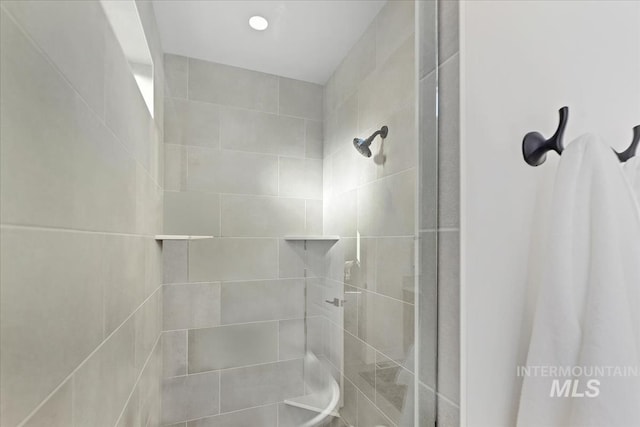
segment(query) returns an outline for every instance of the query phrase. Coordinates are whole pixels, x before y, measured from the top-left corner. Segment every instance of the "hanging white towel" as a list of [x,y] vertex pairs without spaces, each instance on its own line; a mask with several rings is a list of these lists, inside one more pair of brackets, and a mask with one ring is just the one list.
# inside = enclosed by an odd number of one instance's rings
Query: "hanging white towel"
[[[585,135],[568,145],[562,155],[557,174],[552,208],[553,218],[549,237],[544,279],[540,285],[527,362],[529,373],[523,380],[518,417],[518,427],[640,427],[640,377],[625,377],[602,375],[588,369],[614,367],[628,371],[634,368],[640,369],[640,219],[636,203],[619,162],[610,148],[593,135]],[[572,381],[569,397],[550,397],[554,380],[562,387],[567,379]],[[581,377],[561,377],[550,369],[572,368],[575,374],[584,373]],[[586,388],[588,380],[597,380],[600,384],[591,383],[593,389]],[[597,397],[578,397],[586,391]]]
[[636,195],[636,200],[640,210],[640,157],[633,157],[625,163],[623,167],[626,175],[631,186]]

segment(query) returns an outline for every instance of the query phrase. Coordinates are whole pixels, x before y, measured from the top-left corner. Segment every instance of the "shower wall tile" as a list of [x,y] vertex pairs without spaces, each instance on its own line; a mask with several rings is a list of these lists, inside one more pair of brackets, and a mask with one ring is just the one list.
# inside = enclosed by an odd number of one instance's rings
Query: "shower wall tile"
[[185,191],[187,187],[187,162],[188,158],[187,153],[187,148],[183,146],[165,144],[164,149],[164,189],[167,191]]
[[452,56],[459,51],[459,1],[444,1],[440,0],[438,4],[438,63],[441,65]]
[[438,340],[438,329],[433,325],[438,325],[438,243],[436,230],[420,233],[421,257],[420,273],[419,314],[420,342],[419,353],[420,381],[432,389],[436,389]]
[[[437,0],[423,0],[418,3],[418,12],[420,21],[419,50],[419,59],[420,63],[419,68],[419,79],[423,78],[434,70],[436,66],[436,50],[437,34],[436,22],[437,7],[436,9]],[[425,123],[421,121],[421,129]]]
[[358,393],[357,400],[357,407],[358,425],[366,426],[393,425],[393,422],[388,418],[383,413],[368,397],[361,393]]
[[138,237],[107,235],[103,237],[102,260],[102,269],[100,276],[104,282],[103,286],[104,298],[104,335],[107,336],[119,326],[140,304],[144,298],[145,256],[144,240]]
[[234,108],[221,108],[221,144],[224,149],[292,156],[304,157],[305,149],[305,123],[303,119]]
[[[104,80],[104,69],[105,45],[104,34],[106,29],[101,4],[94,2],[86,2],[79,4],[68,2],[53,2],[47,3],[15,1],[5,1],[3,5],[40,48],[51,60],[96,113],[101,117],[104,111],[104,86],[96,83]],[[57,37],[50,37],[53,31]]]
[[321,121],[323,117],[323,86],[316,84],[287,78],[279,77],[279,114]]
[[163,377],[170,377],[186,375],[187,363],[187,330],[179,330],[177,331],[166,331],[162,333],[163,361]]
[[340,106],[343,102],[357,91],[359,85],[376,67],[376,30],[375,25],[370,25],[359,39],[334,73],[332,77],[325,86],[325,112],[333,110]]
[[206,240],[189,241],[189,280],[194,282],[209,281],[219,281],[263,279],[273,279],[277,277],[278,268],[277,253],[277,239],[227,238],[215,238]]
[[409,37],[402,44],[391,56],[363,81],[358,93],[358,131],[364,134],[368,134],[378,129],[391,114],[415,96],[414,39],[413,37]]
[[117,420],[135,383],[136,375],[134,356],[135,330],[133,319],[129,319],[93,354],[74,376],[73,419],[77,425],[89,425],[99,427],[113,426]]
[[278,344],[278,350],[279,360],[288,360],[296,358],[303,358],[305,355],[305,330],[304,319],[292,319],[288,320],[283,320],[279,321]]
[[460,224],[460,168],[459,101],[459,55],[455,54],[444,64],[440,66],[438,87],[439,99],[439,138],[438,156],[439,164],[439,226],[446,228],[457,228]]
[[149,355],[157,344],[162,332],[162,325],[163,321],[162,316],[162,289],[158,288],[154,294],[149,297],[133,316],[135,327],[135,362],[136,374],[140,373],[144,367]]
[[188,83],[189,61],[187,57],[171,54],[164,54],[164,69],[166,85],[166,97],[179,98],[187,99],[188,91]]
[[305,235],[323,235],[323,204],[322,200],[306,200],[305,203],[306,208],[305,215]]
[[221,204],[221,217],[222,237],[278,237],[286,235],[299,235],[304,234],[305,226],[305,201],[301,199],[292,199],[258,196],[230,195],[222,195]]
[[308,158],[322,159],[323,155],[323,121],[305,120],[305,157]]
[[225,370],[221,371],[220,381],[221,399],[221,412],[227,412],[262,405],[279,402],[286,398],[299,396],[303,394],[303,361],[300,359]]
[[441,231],[438,235],[439,250],[438,265],[438,357],[439,364],[438,371],[438,392],[453,402],[460,402],[459,374],[460,370],[460,288],[460,240],[459,231]]
[[[3,23],[2,84],[2,119],[1,214],[3,223],[95,230],[102,229],[119,232],[133,232],[131,222],[135,215],[135,170],[135,164],[100,121],[58,72],[36,49],[7,17]],[[112,205],[120,206],[121,210],[113,212]],[[37,125],[33,123],[32,117],[38,117]],[[84,200],[82,204],[76,202],[76,198]]]
[[335,152],[341,147],[352,144],[352,139],[358,135],[358,94],[356,93],[349,97],[334,110],[324,114],[324,159]]
[[23,419],[78,366],[103,339],[102,290],[103,283],[98,278],[102,237],[90,234],[3,228],[1,232],[0,269],[2,297],[0,304],[1,334],[0,381],[3,424],[16,425]]
[[189,67],[188,90],[189,99],[268,112],[276,113],[278,105],[278,77],[271,75],[230,66],[189,58]]
[[133,427],[141,425],[140,411],[139,404],[140,403],[138,394],[140,389],[135,388],[128,401],[115,427]]
[[188,241],[176,241],[166,240],[162,242],[163,250],[163,279],[162,283],[184,283],[188,281]]
[[331,196],[324,205],[323,220],[325,233],[329,235],[338,235],[342,237],[355,237],[358,230],[358,201],[357,190],[353,191]]
[[164,234],[191,235],[199,235],[220,236],[220,195],[216,194],[197,192],[164,192]]
[[187,167],[188,167],[187,190],[195,191],[263,195],[278,195],[278,161],[277,157],[269,155],[210,149],[195,147],[189,147]]
[[199,328],[216,326],[220,324],[221,286],[219,283],[188,283],[190,284],[168,285],[164,285],[163,305],[163,331],[182,329]]
[[244,282],[226,282],[221,285],[221,323],[225,324],[297,318],[304,318],[304,279],[279,279],[277,280],[260,280]]
[[163,379],[162,406],[162,423],[163,425],[215,415],[219,413],[220,397],[220,372],[208,372],[197,374]]
[[358,190],[358,230],[362,236],[410,236],[414,234],[415,198],[415,168],[407,171],[381,179]]
[[226,427],[249,426],[272,427],[277,427],[278,416],[276,404],[272,404],[263,406],[252,408],[200,419],[188,422],[186,427]]
[[384,164],[377,168],[377,174],[376,178],[387,176],[416,167],[417,137],[415,123],[415,103],[413,98],[408,103],[389,116],[388,120],[384,124],[394,131],[389,131],[388,135],[384,142],[384,149],[382,153],[385,159]]
[[322,161],[314,159],[302,159],[283,157],[279,157],[279,195],[282,197],[294,197],[310,199],[322,199],[322,182],[323,174]]
[[437,400],[437,411],[438,425],[445,427],[456,427],[460,426],[460,410],[459,406],[444,398],[438,395]]
[[420,102],[420,173],[421,177],[419,190],[421,199],[420,210],[420,230],[435,230],[438,224],[438,138],[436,108],[436,72],[433,71],[419,82]]
[[72,382],[68,379],[61,387],[52,394],[44,404],[28,421],[24,426],[27,427],[64,427],[73,425],[72,410]]
[[[137,390],[142,390],[142,383],[135,384],[140,371],[147,384],[152,384],[153,349],[160,332],[160,303],[161,261],[160,247],[151,236],[161,232],[162,215],[161,162],[161,108],[158,121],[152,119],[99,2],[2,2],[0,32],[1,163],[1,264],[0,425],[70,425],[115,426],[121,413],[139,413]],[[154,55],[159,58],[157,33],[151,9],[141,5],[138,11]],[[159,405],[145,404],[146,421],[159,418]],[[162,60],[155,63],[156,86],[164,86]],[[147,386],[144,400],[151,403],[151,386]],[[40,406],[28,420],[24,418]]]
[[375,269],[375,292],[400,300],[410,303],[414,303],[415,271],[414,255],[415,251],[415,240],[412,236],[405,238],[381,238],[377,239]]
[[360,339],[348,333],[344,333],[344,375],[350,381],[363,393],[371,400],[375,400],[375,349]]
[[148,361],[143,370],[137,385],[138,391],[140,418],[142,425],[160,425],[162,398],[162,348],[161,344],[157,344],[150,355]]
[[415,2],[406,0],[397,0],[390,4],[386,4],[375,18],[376,32],[376,61],[377,65],[384,64],[387,60],[408,38],[413,37],[414,29],[415,11]]
[[169,144],[202,146],[214,148],[220,148],[220,107],[213,104],[202,102],[171,98],[165,98],[164,102],[165,106],[164,137],[164,141]]
[[228,368],[274,362],[278,360],[278,322],[260,322],[253,323],[223,326],[212,328],[193,329],[188,332],[188,368],[189,374]]

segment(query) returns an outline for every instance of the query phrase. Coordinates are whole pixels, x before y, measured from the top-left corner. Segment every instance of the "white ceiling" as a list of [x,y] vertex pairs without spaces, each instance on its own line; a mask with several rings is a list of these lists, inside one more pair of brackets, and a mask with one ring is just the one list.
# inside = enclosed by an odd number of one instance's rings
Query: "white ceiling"
[[[266,0],[251,1],[235,0],[154,0],[154,6],[163,48],[167,52],[235,66],[321,84],[325,83],[383,6],[387,0],[329,0],[325,1],[307,0],[274,1]],[[254,15],[264,16],[269,22],[269,27],[264,31],[255,31],[248,26],[248,19]]]

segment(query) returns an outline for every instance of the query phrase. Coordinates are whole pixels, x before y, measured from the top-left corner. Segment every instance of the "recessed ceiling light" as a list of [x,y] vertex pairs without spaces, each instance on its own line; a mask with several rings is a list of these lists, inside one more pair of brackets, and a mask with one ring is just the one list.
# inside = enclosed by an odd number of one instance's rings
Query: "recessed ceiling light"
[[261,31],[265,30],[268,26],[268,22],[264,17],[255,15],[257,16],[252,16],[249,20],[249,24],[252,28],[256,30]]

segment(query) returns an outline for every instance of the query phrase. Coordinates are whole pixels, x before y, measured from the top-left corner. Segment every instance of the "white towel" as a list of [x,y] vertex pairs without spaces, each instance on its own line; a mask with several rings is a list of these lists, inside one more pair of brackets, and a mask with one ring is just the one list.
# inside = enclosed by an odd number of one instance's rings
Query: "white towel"
[[[552,209],[553,217],[546,261],[543,266],[545,280],[540,285],[527,362],[527,366],[600,368],[615,367],[627,369],[640,368],[640,217],[636,203],[619,162],[610,148],[593,135],[585,135],[568,145],[562,155],[557,174]],[[600,381],[598,397],[550,397],[553,380],[560,379],[559,386],[566,378],[543,376],[524,376],[518,418],[518,427],[640,427],[640,377],[584,376],[579,379],[577,393],[585,392],[587,380],[596,379]]]
[[640,210],[640,157],[633,157],[625,163],[623,167],[626,175],[630,184],[636,195],[636,200]]

